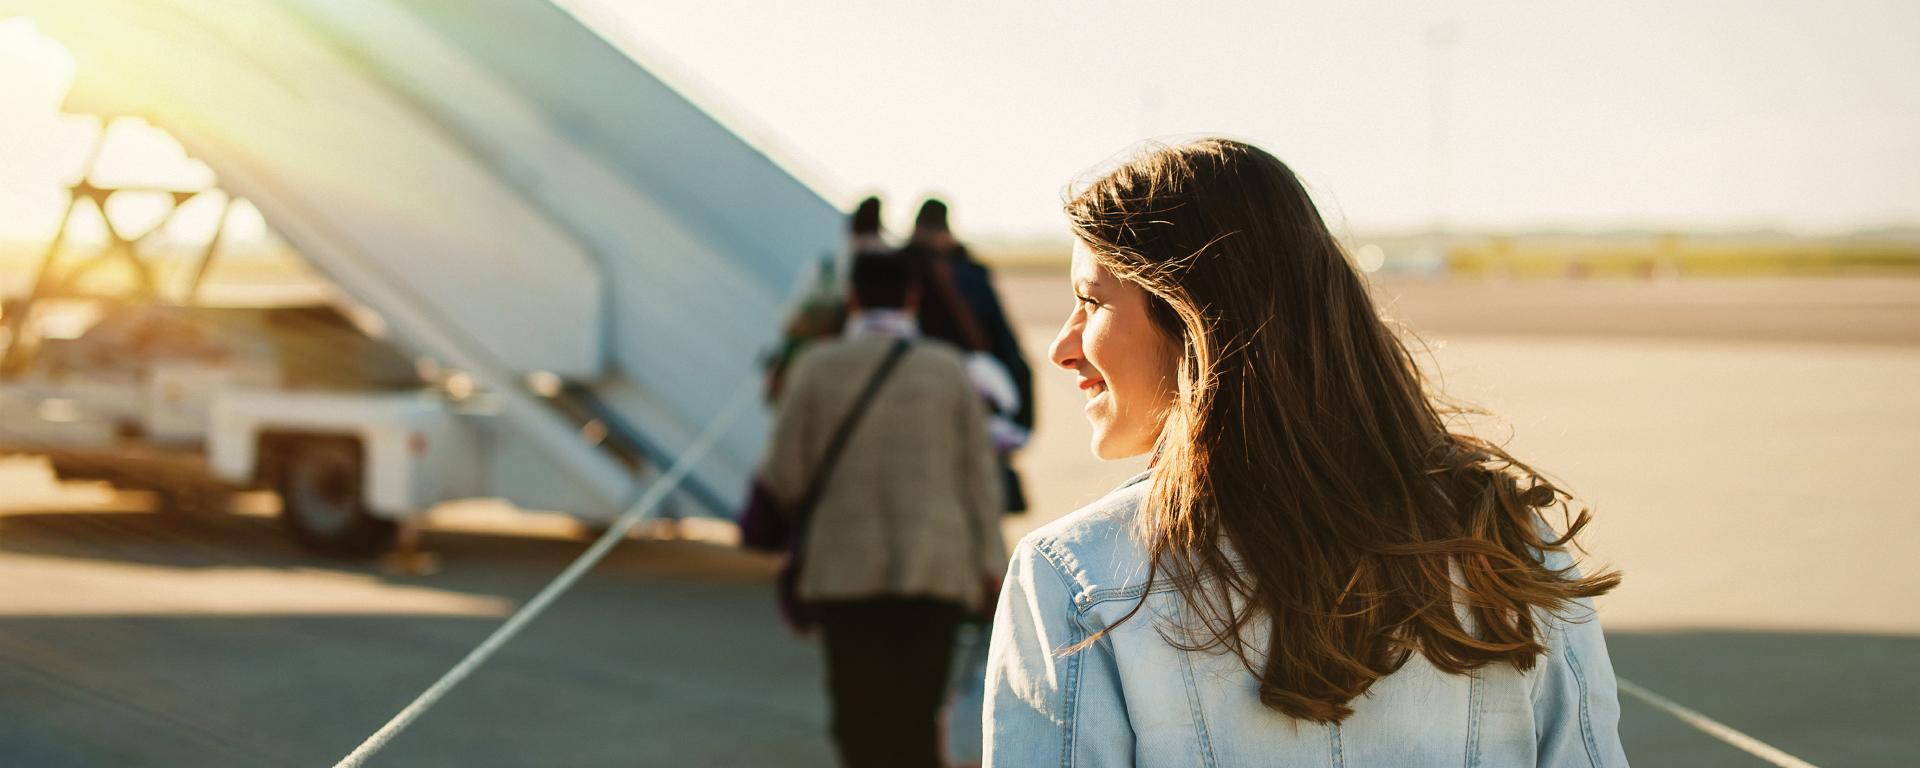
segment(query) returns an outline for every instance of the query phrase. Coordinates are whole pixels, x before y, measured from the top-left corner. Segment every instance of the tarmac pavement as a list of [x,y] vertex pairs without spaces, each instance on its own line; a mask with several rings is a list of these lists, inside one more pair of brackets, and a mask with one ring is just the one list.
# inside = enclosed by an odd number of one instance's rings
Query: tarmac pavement
[[[1601,605],[1615,667],[1621,676],[1819,766],[1919,763],[1920,575],[1903,557],[1920,544],[1916,505],[1903,482],[1920,453],[1920,323],[1920,281],[1757,283],[1481,285],[1383,279],[1382,296],[1427,339],[1449,391],[1503,416],[1478,428],[1512,431],[1514,451],[1562,477],[1595,508],[1591,561],[1621,567],[1628,581]],[[148,513],[141,495],[51,484],[34,460],[0,460],[0,766],[331,765],[461,657],[585,546],[570,523],[476,504],[446,509],[425,539],[445,570],[419,578],[311,556],[292,547],[258,503],[239,514],[182,516]],[[511,645],[393,743],[371,765],[831,765],[817,651],[778,626],[769,585],[773,563],[712,541],[628,541]],[[1097,496],[1138,466],[1090,459],[1076,391],[1040,366],[1040,432],[1022,459],[1037,511],[1007,524],[1014,536]],[[1638,766],[1764,765],[1639,701],[1623,697],[1623,739]],[[1003,291],[1037,365],[1068,298],[1059,275],[1005,275]]]

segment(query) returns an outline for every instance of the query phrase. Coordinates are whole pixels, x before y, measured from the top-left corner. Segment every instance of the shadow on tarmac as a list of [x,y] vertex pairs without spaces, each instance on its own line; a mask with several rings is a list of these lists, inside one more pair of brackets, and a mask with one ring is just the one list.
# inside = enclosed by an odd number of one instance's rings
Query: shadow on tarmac
[[[373,762],[377,765],[830,765],[817,653],[779,625],[769,588],[773,563],[717,544],[636,540],[624,543],[571,592]],[[42,766],[327,765],[343,756],[492,631],[499,618],[340,613],[276,616],[161,615],[8,617],[0,601],[0,764]],[[585,547],[583,540],[429,531],[425,547],[441,556],[446,570],[430,577],[394,577],[372,563],[348,563],[311,556],[286,541],[274,520],[240,515],[173,516],[141,512],[25,512],[0,515],[0,559],[12,554],[214,571],[225,568],[347,571],[394,583],[525,601]]]

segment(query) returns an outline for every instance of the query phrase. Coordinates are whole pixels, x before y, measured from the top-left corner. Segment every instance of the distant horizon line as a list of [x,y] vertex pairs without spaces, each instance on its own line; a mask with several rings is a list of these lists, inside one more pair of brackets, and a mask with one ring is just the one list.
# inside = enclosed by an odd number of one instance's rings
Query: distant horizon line
[[[1509,228],[1495,227],[1456,227],[1438,232],[1429,229],[1401,227],[1335,229],[1335,236],[1344,240],[1421,240],[1437,236],[1450,240],[1501,238],[1557,238],[1607,240],[1655,238],[1672,236],[1718,240],[1796,241],[1801,242],[1882,240],[1908,243],[1920,243],[1920,222],[1828,230],[1805,230],[1786,227],[1668,227],[1648,225],[1630,225],[1601,227],[1551,226]],[[1004,247],[1037,247],[1071,243],[1071,235],[1063,231],[1057,234],[1010,234],[987,231],[976,235],[958,234],[963,242]]]
[[[1457,227],[1436,233],[1432,230],[1406,227],[1358,228],[1347,229],[1335,228],[1335,236],[1342,240],[1395,241],[1425,240],[1438,236],[1449,241],[1478,240],[1493,238],[1526,239],[1563,239],[1607,241],[1673,237],[1726,241],[1821,242],[1851,243],[1880,242],[1920,245],[1920,222],[1833,230],[1808,231],[1784,227],[1753,226],[1703,227],[1692,228],[1645,225],[1586,227],[1569,225],[1514,228],[1486,227]],[[1071,245],[1071,235],[1064,231],[1055,234],[987,232],[971,234],[964,231],[956,233],[964,243],[987,249],[1022,249],[1064,248]],[[40,253],[50,241],[50,236],[32,237],[0,235],[0,258],[17,258],[20,252]],[[270,252],[279,249],[275,237],[231,239],[227,246]]]

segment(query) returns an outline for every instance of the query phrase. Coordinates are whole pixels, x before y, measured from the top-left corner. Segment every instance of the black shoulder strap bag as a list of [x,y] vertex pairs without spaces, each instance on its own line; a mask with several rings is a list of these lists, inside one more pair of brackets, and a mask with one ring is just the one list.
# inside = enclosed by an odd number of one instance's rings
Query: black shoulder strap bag
[[792,531],[788,556],[778,575],[777,582],[781,612],[787,624],[798,632],[813,629],[815,617],[799,596],[798,587],[812,514],[847,443],[884,382],[908,351],[911,344],[908,339],[898,339],[893,345],[836,429],[821,458],[799,503],[790,511]]

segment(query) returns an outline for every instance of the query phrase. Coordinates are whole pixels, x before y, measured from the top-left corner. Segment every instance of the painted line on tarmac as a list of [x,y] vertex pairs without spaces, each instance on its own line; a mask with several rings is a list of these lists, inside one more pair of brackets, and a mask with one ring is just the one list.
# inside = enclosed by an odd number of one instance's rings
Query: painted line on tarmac
[[1812,764],[1751,736],[1622,678],[1616,678],[1619,690],[1655,707],[1693,727],[1740,750],[1780,768],[1818,768]]
[[604,557],[639,522],[665,499],[718,442],[735,421],[758,399],[757,380],[750,377],[740,387],[725,410],[719,414],[673,464],[646,489],[599,538],[539,593],[524,605],[458,663],[352,752],[336,764],[334,768],[360,768],[369,759],[515,636]]

